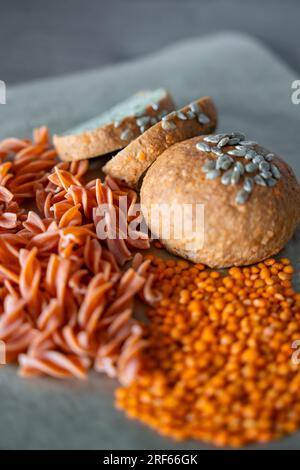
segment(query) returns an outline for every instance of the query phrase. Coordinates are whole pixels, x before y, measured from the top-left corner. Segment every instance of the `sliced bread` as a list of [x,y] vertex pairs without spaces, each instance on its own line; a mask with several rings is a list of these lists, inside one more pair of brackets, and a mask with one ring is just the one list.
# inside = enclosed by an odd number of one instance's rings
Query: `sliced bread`
[[123,148],[136,138],[151,126],[155,125],[158,122],[167,114],[175,108],[173,101],[169,93],[163,89],[158,89],[153,91],[141,91],[103,114],[88,121],[68,131],[63,135],[54,137],[53,141],[57,151],[61,159],[68,161],[87,159],[103,155]]
[[156,159],[169,147],[178,142],[197,136],[210,133],[215,130],[217,122],[217,112],[215,106],[211,97],[204,97],[177,111],[172,112],[163,118],[162,121],[153,126],[132,142],[115,156],[104,166],[103,171],[107,174],[125,183],[131,187],[137,187],[139,180],[143,174]]

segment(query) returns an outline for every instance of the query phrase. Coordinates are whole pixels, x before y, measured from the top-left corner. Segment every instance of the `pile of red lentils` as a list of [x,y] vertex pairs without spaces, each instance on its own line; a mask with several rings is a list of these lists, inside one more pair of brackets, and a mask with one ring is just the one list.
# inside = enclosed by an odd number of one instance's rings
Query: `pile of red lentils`
[[205,269],[204,265],[191,265],[184,261],[165,260],[149,255],[155,279],[155,286],[162,294],[162,301],[148,313],[150,321],[145,330],[149,344],[143,355],[143,369],[138,379],[127,388],[118,388],[116,395],[117,406],[125,411],[129,417],[139,419],[164,435],[179,439],[197,439],[218,445],[238,447],[253,442],[266,442],[296,430],[300,425],[300,366],[293,357],[298,351],[292,348],[293,342],[300,339],[300,295],[294,291],[291,280],[294,269],[286,258],[279,261],[272,259],[251,267],[231,268],[226,275]]

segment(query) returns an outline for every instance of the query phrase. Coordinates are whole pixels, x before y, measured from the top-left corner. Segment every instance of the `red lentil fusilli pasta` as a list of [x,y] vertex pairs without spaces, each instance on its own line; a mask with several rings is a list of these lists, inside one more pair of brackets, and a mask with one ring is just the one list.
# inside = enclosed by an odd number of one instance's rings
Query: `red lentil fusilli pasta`
[[[139,295],[150,303],[157,300],[152,290],[152,279],[147,274],[149,262],[143,260],[142,255],[136,255],[131,267],[124,272],[119,268],[132,257],[132,248],[145,249],[149,247],[148,236],[134,230],[125,237],[120,223],[112,227],[112,218],[118,216],[118,220],[125,222],[126,232],[130,221],[135,220],[134,207],[137,196],[132,189],[121,187],[109,177],[102,183],[99,178],[85,183],[84,178],[88,170],[88,160],[70,163],[57,162],[57,155],[51,144],[47,128],[34,129],[33,140],[12,138],[3,140],[0,145],[0,339],[5,341],[8,360],[19,362],[21,376],[49,375],[60,378],[74,376],[81,379],[86,377],[88,369],[93,366],[98,370],[120,379],[123,384],[129,384],[138,373],[140,351],[144,348],[143,327],[133,316],[134,296]],[[103,237],[103,225],[112,231],[107,238]],[[126,208],[121,202],[125,196],[128,202]],[[30,205],[35,204],[36,210],[29,210]]]

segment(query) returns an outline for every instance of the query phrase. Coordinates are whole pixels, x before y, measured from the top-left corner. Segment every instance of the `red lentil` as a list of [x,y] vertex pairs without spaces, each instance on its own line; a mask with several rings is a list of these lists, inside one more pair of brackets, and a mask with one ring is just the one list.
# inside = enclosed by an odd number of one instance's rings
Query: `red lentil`
[[198,439],[219,445],[238,447],[254,441],[265,442],[295,431],[300,425],[300,366],[292,363],[292,342],[300,337],[300,295],[294,291],[291,280],[293,269],[287,259],[280,260],[270,259],[255,266],[242,268],[235,267],[230,269],[227,275],[207,270],[202,264],[191,265],[185,261],[163,260],[151,257],[156,287],[164,296],[159,305],[147,312],[151,323],[145,327],[149,345],[143,354],[143,370],[136,382],[126,388],[118,388],[116,395],[117,406],[125,411],[129,417],[137,418],[163,434],[178,439]]

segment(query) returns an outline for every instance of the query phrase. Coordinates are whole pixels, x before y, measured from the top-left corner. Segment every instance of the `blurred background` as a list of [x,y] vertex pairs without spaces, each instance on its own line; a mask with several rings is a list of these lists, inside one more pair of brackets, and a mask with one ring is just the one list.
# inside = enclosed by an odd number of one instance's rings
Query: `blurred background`
[[53,0],[0,0],[0,15],[1,19],[0,36],[0,71],[1,79],[11,84],[88,69],[133,59],[152,52],[181,39],[199,36],[226,30],[235,30],[253,35],[264,42],[296,71],[300,71],[300,51],[299,42],[300,4],[299,0],[253,0],[249,1],[233,0]]

